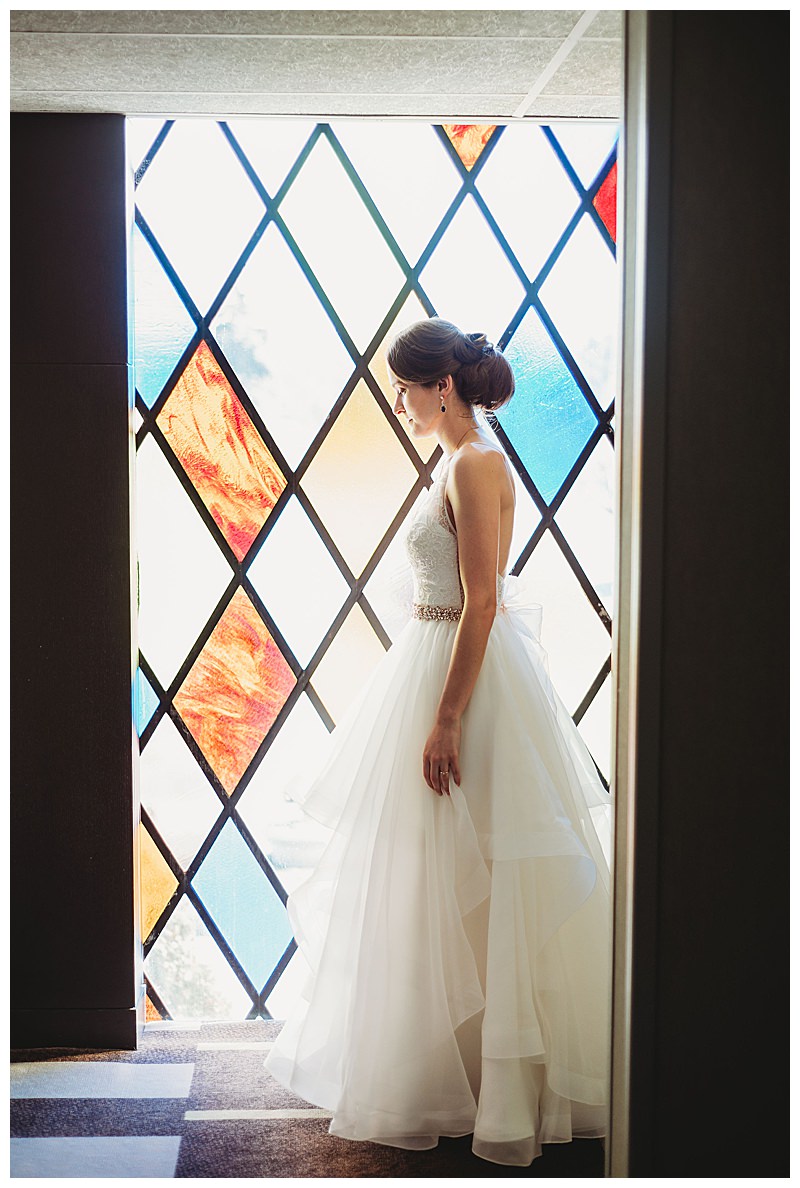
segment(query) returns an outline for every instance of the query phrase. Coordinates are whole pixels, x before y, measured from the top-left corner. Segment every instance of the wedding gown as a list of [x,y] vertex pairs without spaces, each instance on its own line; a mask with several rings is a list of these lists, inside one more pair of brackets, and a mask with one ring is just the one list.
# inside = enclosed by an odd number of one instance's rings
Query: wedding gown
[[329,739],[322,765],[294,798],[332,833],[313,875],[288,897],[287,909],[308,981],[264,1064],[277,1081],[331,1114],[330,1134],[411,1149],[435,1147],[440,1136],[473,1135],[473,1153],[498,1164],[529,1165],[541,1152],[541,1143],[602,1136],[607,1130],[610,1033],[610,800],[580,734],[550,681],[546,654],[539,641],[541,607],[514,594],[515,578],[498,575],[498,608],[474,690],[462,718],[461,787],[450,778],[451,796],[437,796],[422,778],[422,756],[448,670],[456,629],[462,598],[455,534],[443,499],[449,460],[446,456],[405,538],[416,605],[451,610],[414,612],[435,617],[411,617]]

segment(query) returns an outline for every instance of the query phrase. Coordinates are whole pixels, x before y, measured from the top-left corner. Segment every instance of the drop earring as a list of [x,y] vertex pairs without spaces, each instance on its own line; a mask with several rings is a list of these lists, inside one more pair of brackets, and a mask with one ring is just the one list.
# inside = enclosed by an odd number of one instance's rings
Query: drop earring
[[443,400],[441,407],[441,411],[444,413],[446,411],[446,407]]

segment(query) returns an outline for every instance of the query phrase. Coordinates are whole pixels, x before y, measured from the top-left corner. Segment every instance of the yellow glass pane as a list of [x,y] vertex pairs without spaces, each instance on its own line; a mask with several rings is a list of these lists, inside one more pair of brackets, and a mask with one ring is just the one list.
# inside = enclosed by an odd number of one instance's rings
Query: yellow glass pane
[[141,940],[145,941],[178,887],[178,882],[160,852],[146,828],[140,824],[139,831],[140,868],[141,878]]
[[365,382],[360,380],[302,480],[303,487],[351,569],[356,575],[360,574],[385,533],[417,477],[417,471],[377,404]]
[[247,595],[238,588],[174,699],[175,706],[227,792],[231,794],[295,684],[295,677]]
[[340,720],[371,674],[377,664],[386,653],[360,606],[355,604],[313,675],[311,683],[336,723]]
[[243,559],[285,486],[286,480],[206,343],[202,341],[156,419],[159,426],[238,559]]
[[481,154],[496,125],[487,125],[443,124],[443,128],[456,149],[466,168],[471,170]]
[[[413,293],[408,296],[372,359],[370,368],[381,389],[391,409],[394,404],[396,394],[389,381],[385,355],[390,342],[397,333],[416,322],[424,319],[428,316],[417,295]],[[422,459],[427,462],[438,445],[434,435],[424,438],[414,438],[408,430],[407,419],[401,415],[398,420],[402,428]]]

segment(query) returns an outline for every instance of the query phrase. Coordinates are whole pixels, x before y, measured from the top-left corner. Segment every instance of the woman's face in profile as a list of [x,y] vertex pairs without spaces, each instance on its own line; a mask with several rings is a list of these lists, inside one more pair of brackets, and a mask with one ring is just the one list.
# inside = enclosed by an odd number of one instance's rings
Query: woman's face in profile
[[409,429],[413,436],[421,437],[428,436],[434,432],[437,414],[441,415],[441,402],[435,390],[410,381],[403,380],[396,376],[388,369],[389,379],[396,396],[393,406],[394,415],[406,417]]

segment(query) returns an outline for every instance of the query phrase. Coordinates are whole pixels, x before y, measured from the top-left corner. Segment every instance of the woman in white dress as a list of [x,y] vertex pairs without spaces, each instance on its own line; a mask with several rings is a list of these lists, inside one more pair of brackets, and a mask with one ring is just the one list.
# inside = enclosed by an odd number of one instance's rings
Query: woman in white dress
[[610,800],[580,734],[550,681],[546,654],[539,641],[541,606],[522,600],[509,570],[515,496],[511,465],[484,415],[512,397],[515,381],[509,362],[480,334],[466,335],[447,320],[431,317],[397,334],[386,353],[396,415],[406,418],[412,438],[435,435],[445,456],[405,539],[414,596],[409,620],[328,742],[323,764],[296,797],[308,813],[330,829],[330,840],[312,876],[288,898],[288,913],[307,974],[304,990],[264,1064],[273,1076],[303,1098],[332,1112],[331,1134],[418,1150],[433,1147],[441,1136],[473,1135],[474,1154],[501,1164],[530,1165],[544,1143],[605,1135],[608,1109],[610,906]]

